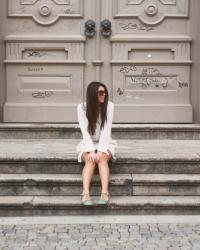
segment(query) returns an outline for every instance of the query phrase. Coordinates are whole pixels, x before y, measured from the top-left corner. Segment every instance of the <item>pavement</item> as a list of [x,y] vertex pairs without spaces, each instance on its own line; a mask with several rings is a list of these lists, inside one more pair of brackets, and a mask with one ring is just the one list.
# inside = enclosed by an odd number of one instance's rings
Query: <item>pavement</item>
[[188,250],[200,250],[200,215],[163,215],[121,216],[99,215],[101,216],[79,216],[23,217],[0,217],[0,249],[3,250],[77,250],[127,250]]

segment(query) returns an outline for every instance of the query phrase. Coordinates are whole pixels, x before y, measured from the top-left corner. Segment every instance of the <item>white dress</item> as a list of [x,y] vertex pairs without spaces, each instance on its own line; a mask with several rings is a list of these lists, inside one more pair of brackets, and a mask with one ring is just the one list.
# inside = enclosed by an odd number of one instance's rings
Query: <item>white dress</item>
[[84,107],[83,103],[78,104],[77,109],[78,119],[83,138],[78,144],[76,147],[76,151],[78,155],[78,162],[82,162],[82,153],[85,152],[89,152],[97,150],[104,152],[108,154],[107,148],[111,151],[112,155],[112,159],[116,159],[115,153],[115,149],[117,145],[117,142],[111,138],[111,129],[113,117],[114,109],[114,104],[110,101],[108,101],[107,112],[107,120],[104,125],[104,129],[100,130],[101,119],[99,115],[96,125],[95,135],[90,135],[87,130],[88,122],[88,120],[86,116],[86,109],[85,111],[86,104],[86,102]]

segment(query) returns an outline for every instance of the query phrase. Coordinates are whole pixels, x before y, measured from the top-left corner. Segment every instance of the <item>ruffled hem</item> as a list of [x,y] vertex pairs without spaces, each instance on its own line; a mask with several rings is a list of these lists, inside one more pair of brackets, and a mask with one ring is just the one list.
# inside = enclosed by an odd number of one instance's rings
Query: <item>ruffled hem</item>
[[[81,162],[79,163],[83,162],[81,157],[82,157],[83,152],[86,152],[86,148],[83,140],[81,140],[77,146],[76,149],[76,151],[78,155],[78,162]],[[111,160],[116,160],[115,151],[115,150],[117,146],[117,141],[112,139],[111,137],[108,147],[108,148],[111,152],[112,156]],[[98,145],[98,142],[94,141],[93,140],[95,149],[97,149]]]

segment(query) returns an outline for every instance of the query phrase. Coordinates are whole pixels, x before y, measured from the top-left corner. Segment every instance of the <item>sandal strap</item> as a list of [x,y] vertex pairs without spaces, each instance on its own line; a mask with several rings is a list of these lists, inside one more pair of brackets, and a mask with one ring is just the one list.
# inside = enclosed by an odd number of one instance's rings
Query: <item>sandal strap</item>
[[110,194],[108,193],[103,193],[103,192],[100,194],[106,194],[104,195],[110,196]]
[[89,195],[91,194],[89,193],[81,193],[80,196]]
[[103,195],[107,195],[109,201],[110,197],[110,195],[111,194],[102,192],[101,195],[102,199],[103,197]]
[[91,199],[90,194],[88,193],[84,193],[80,194],[82,197],[82,201],[90,201]]

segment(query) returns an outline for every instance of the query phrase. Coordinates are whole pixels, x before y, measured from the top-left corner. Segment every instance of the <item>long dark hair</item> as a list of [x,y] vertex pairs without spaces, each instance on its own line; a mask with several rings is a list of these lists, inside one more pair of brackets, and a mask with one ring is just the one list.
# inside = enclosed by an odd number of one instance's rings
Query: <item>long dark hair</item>
[[[107,109],[108,101],[109,97],[107,87],[103,83],[96,81],[94,81],[90,83],[87,88],[86,99],[86,116],[88,120],[88,131],[92,136],[95,132],[96,128],[96,123],[100,112],[101,122],[100,128],[101,130],[104,126],[105,122],[107,119]],[[101,85],[105,90],[106,94],[104,101],[104,103],[99,103],[98,98],[98,89]]]

